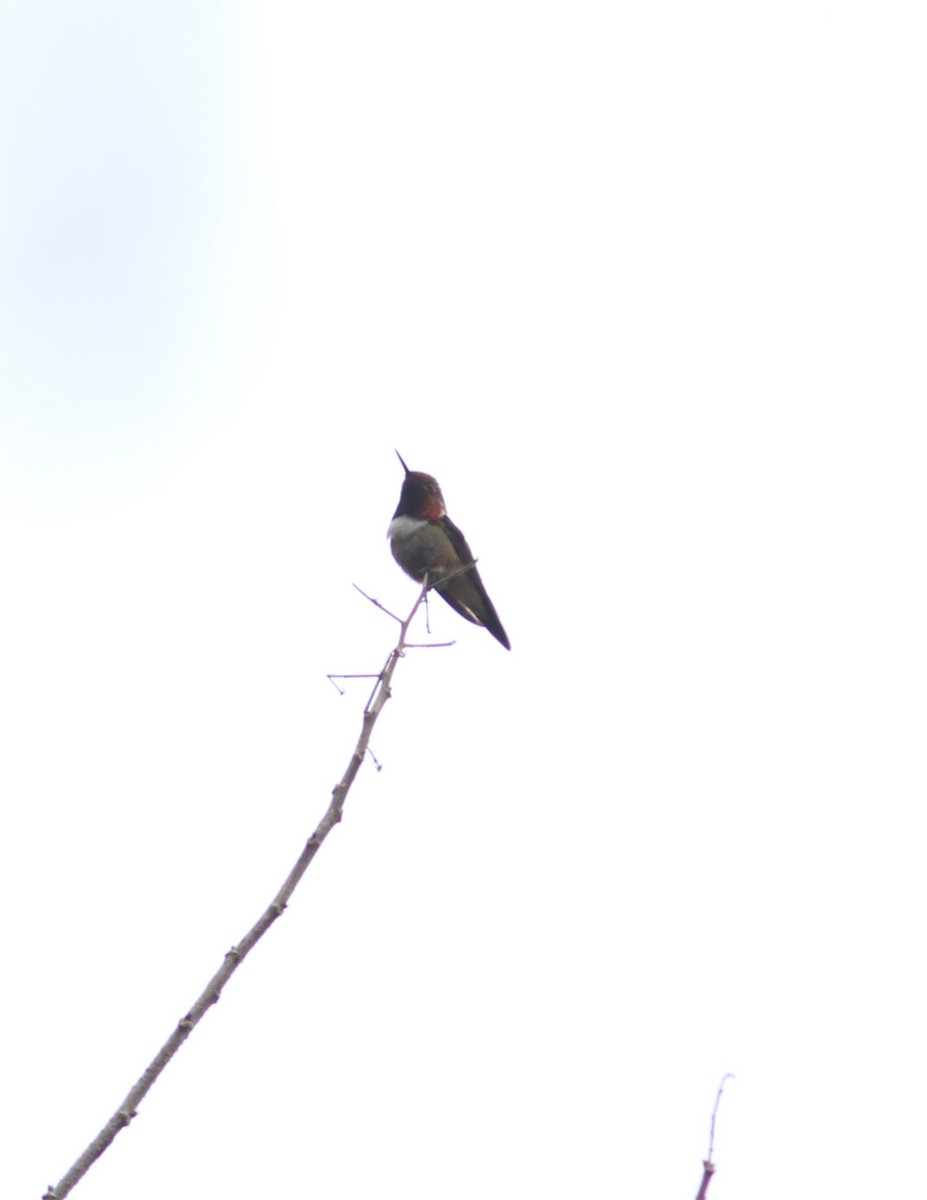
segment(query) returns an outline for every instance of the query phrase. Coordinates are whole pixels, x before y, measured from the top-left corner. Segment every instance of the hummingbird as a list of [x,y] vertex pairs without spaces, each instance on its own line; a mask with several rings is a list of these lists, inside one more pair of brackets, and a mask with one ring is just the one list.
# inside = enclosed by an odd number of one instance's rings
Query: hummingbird
[[405,473],[400,500],[388,529],[392,553],[398,564],[413,579],[434,588],[457,613],[472,623],[485,627],[507,649],[511,649],[508,638],[476,568],[474,556],[462,533],[447,516],[443,496],[435,478],[422,472],[411,471],[396,451]]

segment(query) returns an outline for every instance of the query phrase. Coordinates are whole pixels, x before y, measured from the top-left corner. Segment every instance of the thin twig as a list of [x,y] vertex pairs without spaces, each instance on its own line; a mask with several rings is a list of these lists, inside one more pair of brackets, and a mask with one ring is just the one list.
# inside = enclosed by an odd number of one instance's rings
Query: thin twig
[[[353,679],[360,679],[379,678],[379,676],[372,673],[361,673],[345,674],[329,673],[326,677],[332,684],[341,696],[346,695],[346,689],[340,687],[336,680],[342,679],[346,680]],[[406,648],[412,648],[408,644]]]
[[[378,600],[367,593],[355,583],[351,585],[373,605],[395,620],[401,625],[403,624],[402,619],[388,609]],[[423,591],[427,591],[427,585],[425,585]]]
[[706,1200],[709,1183],[716,1169],[713,1159],[713,1153],[715,1130],[715,1125],[718,1108],[726,1080],[736,1078],[732,1073],[726,1073],[722,1078],[718,1089],[714,1106],[712,1112],[708,1156],[703,1162],[703,1175],[697,1195],[695,1200]]
[[282,913],[299,882],[327,836],[341,820],[346,797],[366,756],[372,730],[391,692],[391,681],[398,662],[409,645],[405,639],[413,619],[428,590],[423,587],[408,617],[401,622],[400,637],[377,679],[364,711],[361,731],[349,763],[339,783],[334,787],[330,804],[273,901],[241,941],[226,953],[223,963],[106,1124],[59,1181],[45,1192],[42,1200],[63,1200],[114,1140],[117,1134],[136,1116],[138,1107],[164,1069],[211,1006],[217,1002],[226,984],[248,954]]
[[718,1108],[725,1084],[728,1080],[736,1077],[731,1073],[726,1073],[721,1079],[712,1113],[710,1131],[710,1139],[708,1157],[709,1162],[713,1159],[713,1152],[715,1132],[715,1125]]

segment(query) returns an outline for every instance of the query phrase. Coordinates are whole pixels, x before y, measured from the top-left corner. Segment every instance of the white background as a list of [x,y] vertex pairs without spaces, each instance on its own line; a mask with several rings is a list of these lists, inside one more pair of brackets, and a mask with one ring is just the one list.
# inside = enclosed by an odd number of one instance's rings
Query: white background
[[379,670],[395,630],[351,585],[406,613],[416,591],[391,560],[385,535],[402,480],[393,450],[439,479],[513,642],[512,654],[434,600],[432,632],[455,647],[409,654],[388,705],[345,815],[294,900],[77,1193],[83,1197],[694,1197],[718,1080],[733,1071],[719,1114],[713,1198],[924,1196],[925,1058],[924,882],[925,558],[925,79],[920,5],[896,4],[467,3],[89,3],[0,6],[0,900],[3,917],[2,1195],[37,1198],[101,1127],[223,958],[273,897],[350,757],[368,684],[337,694],[325,673]]

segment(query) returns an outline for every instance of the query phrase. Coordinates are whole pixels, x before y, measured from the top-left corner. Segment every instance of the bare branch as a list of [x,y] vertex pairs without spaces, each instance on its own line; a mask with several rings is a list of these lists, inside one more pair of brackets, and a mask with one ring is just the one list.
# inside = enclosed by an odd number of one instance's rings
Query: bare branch
[[709,1183],[716,1169],[713,1159],[713,1153],[715,1130],[715,1125],[718,1108],[725,1084],[727,1080],[735,1078],[734,1074],[726,1073],[722,1078],[718,1089],[714,1106],[712,1112],[708,1156],[703,1162],[703,1175],[697,1195],[695,1200],[706,1200]]
[[[227,952],[221,965],[191,1008],[181,1020],[110,1119],[56,1185],[49,1186],[42,1200],[63,1200],[114,1140],[116,1136],[137,1114],[137,1108],[167,1065],[212,1005],[216,1003],[228,981],[253,948],[282,913],[299,882],[329,833],[341,820],[346,797],[369,750],[368,745],[373,728],[391,693],[391,683],[397,664],[410,644],[406,642],[409,627],[426,595],[427,587],[423,587],[408,617],[400,623],[400,636],[379,675],[365,707],[360,734],[344,774],[333,790],[330,804],[272,902],[242,940]],[[376,601],[372,601],[379,609],[384,607]]]
[[[367,593],[357,584],[352,584],[353,587],[373,605],[395,620],[402,626],[403,620],[388,609],[378,600]],[[427,590],[427,586],[422,590]]]
[[715,1125],[717,1113],[724,1087],[728,1079],[733,1079],[736,1077],[731,1073],[726,1073],[722,1078],[718,1090],[711,1118],[710,1137],[708,1156],[710,1162],[713,1157],[713,1153],[715,1130]]
[[[336,680],[364,679],[379,678],[379,676],[372,673],[361,673],[343,674],[329,673],[326,677],[332,684],[341,696],[346,695],[346,689],[340,687]],[[411,648],[411,644],[407,644],[406,648]]]

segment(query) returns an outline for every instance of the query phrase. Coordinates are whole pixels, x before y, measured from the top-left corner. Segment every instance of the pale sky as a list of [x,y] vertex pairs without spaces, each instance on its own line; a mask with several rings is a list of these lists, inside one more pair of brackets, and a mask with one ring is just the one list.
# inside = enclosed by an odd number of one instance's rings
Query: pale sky
[[718,1118],[711,1200],[924,1195],[927,1074],[925,918],[925,283],[927,276],[924,17],[917,4],[431,4],[0,3],[0,813],[0,898],[5,916],[2,1195],[37,1199],[96,1134],[223,959],[274,896],[348,763],[369,684],[336,693],[326,673],[378,671],[395,630],[351,585],[405,614],[416,590],[393,563],[385,535],[407,463],[437,476],[513,643],[510,654],[435,598],[431,630],[453,648],[409,653],[372,742],[375,755],[292,903],[75,1195],[91,1200],[253,1196],[691,1200],[698,1186],[718,1080],[733,1071]]

